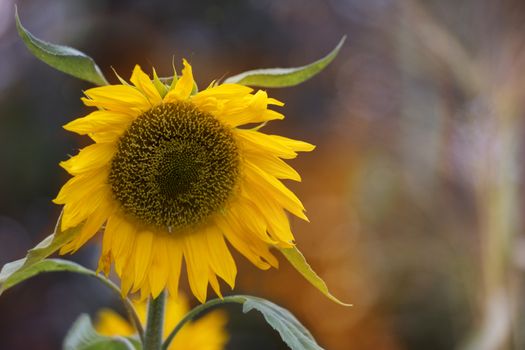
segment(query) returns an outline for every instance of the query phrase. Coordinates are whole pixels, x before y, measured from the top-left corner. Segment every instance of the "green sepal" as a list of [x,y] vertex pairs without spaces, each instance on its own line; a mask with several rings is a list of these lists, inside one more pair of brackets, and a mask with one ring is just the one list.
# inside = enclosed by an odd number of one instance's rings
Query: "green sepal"
[[152,82],[162,98],[164,98],[164,97],[168,91],[168,89],[167,85],[162,82],[158,76],[155,69],[153,69],[153,78]]
[[[169,85],[169,91],[171,91],[175,86],[178,80],[178,76],[175,63],[175,58],[173,55],[172,60],[173,76],[171,77],[171,81]],[[169,77],[168,79],[170,79]]]
[[57,222],[54,233],[47,237],[36,246],[28,251],[26,257],[6,264],[2,268],[0,272],[0,294],[13,285],[19,276],[23,276],[26,272],[31,270],[35,264],[37,264],[60,249],[64,245],[76,237],[80,232],[82,225],[62,231],[61,230],[61,216]]
[[195,81],[194,82],[193,87],[190,95],[192,95],[192,96],[197,94],[199,91],[198,87]]
[[304,256],[296,246],[292,248],[285,248],[279,249],[280,251],[296,270],[309,282],[316,288],[320,291],[329,299],[341,305],[346,306],[352,306],[352,304],[345,303],[341,301],[330,293],[326,284],[320,276],[315,273],[315,272],[306,260]]
[[304,66],[291,68],[272,68],[252,70],[227,78],[223,83],[233,83],[255,87],[270,88],[278,88],[295,86],[313,77],[322,71],[328,64],[334,60],[346,40],[346,36],[343,36],[337,45],[332,51],[322,58],[310,64]]
[[70,47],[49,43],[37,38],[26,29],[22,25],[19,18],[17,9],[15,6],[15,14],[16,26],[19,34],[26,46],[33,55],[57,70],[73,76],[80,79],[85,80],[97,85],[107,85],[108,83],[101,71],[92,58],[76,49]]
[[82,314],[73,324],[66,336],[63,343],[63,349],[66,350],[138,350],[142,349],[140,341],[134,337],[112,336],[105,336],[96,332],[88,315]]
[[131,86],[125,79],[121,77],[113,67],[110,68],[113,70],[113,71],[115,75],[121,84],[127,86]]

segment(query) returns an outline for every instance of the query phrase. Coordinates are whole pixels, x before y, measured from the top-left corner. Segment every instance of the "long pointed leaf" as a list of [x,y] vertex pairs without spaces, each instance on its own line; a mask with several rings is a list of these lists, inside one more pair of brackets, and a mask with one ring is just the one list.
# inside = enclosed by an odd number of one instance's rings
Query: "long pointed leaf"
[[344,303],[338,299],[330,293],[326,284],[315,272],[308,263],[305,258],[303,254],[299,251],[297,247],[287,248],[280,249],[281,252],[297,271],[303,275],[307,281],[309,281],[312,285],[323,293],[326,297],[335,302],[341,305],[346,306],[353,306],[350,304]]
[[63,347],[64,350],[136,350],[141,349],[140,342],[136,339],[124,337],[112,337],[104,336],[96,332],[88,315],[82,314],[73,324],[71,328],[68,332],[64,340]]
[[343,37],[332,51],[322,58],[310,64],[304,66],[292,68],[272,68],[252,70],[227,78],[223,83],[234,83],[256,87],[271,88],[278,88],[295,86],[313,77],[319,73],[331,62],[335,59],[345,41],[346,36]]
[[19,18],[17,9],[15,7],[15,17],[17,29],[19,34],[26,46],[34,56],[56,69],[80,79],[88,81],[97,85],[108,85],[107,81],[93,59],[80,51],[70,47],[49,43],[37,38],[26,29],[21,23]]
[[80,233],[81,225],[80,226],[63,231],[60,230],[60,219],[59,217],[54,233],[47,237],[36,246],[28,251],[26,257],[9,263],[3,266],[0,272],[0,295],[6,289],[6,285],[10,285],[12,282],[13,275],[24,272],[24,270],[29,269],[35,264],[41,261],[57,251],[65,244],[74,238]]
[[94,271],[84,267],[76,263],[70,261],[59,259],[46,259],[35,261],[29,265],[24,265],[26,259],[24,258],[6,265],[0,273],[0,293],[19,284],[30,278],[42,273],[55,272],[72,272],[96,278],[120,297],[127,311],[129,316],[141,339],[143,336],[143,330],[133,306],[130,301],[121,294],[120,288],[111,281],[102,275],[98,274]]
[[[5,291],[21,283],[30,278],[42,273],[51,272],[59,272],[66,271],[78,273],[95,277],[98,275],[93,271],[86,268],[76,263],[70,261],[59,259],[44,259],[22,269],[18,269],[10,274],[8,278],[4,280],[2,274],[0,274],[0,282],[2,282],[2,291]],[[25,259],[21,259],[10,264],[16,265],[22,262]]]
[[287,310],[267,300],[260,298],[247,295],[233,295],[222,298],[210,300],[204,304],[199,305],[189,312],[177,325],[169,334],[162,347],[163,350],[168,350],[173,339],[186,323],[196,317],[204,311],[215,306],[227,303],[235,303],[243,305],[243,312],[246,313],[255,310],[261,313],[268,324],[278,332],[284,342],[293,350],[324,350],[317,343],[311,333],[299,322],[295,316]]
[[257,310],[262,314],[268,324],[272,326],[280,335],[283,341],[293,350],[324,350],[317,343],[310,332],[300,323],[294,315],[287,310],[267,300],[260,298],[248,296],[244,296],[246,300],[243,305],[243,312],[246,313],[252,310]]

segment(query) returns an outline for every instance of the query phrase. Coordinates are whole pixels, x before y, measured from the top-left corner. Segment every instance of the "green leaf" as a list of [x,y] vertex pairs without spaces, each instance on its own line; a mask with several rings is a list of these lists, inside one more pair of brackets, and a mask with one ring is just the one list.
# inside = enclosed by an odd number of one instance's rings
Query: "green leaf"
[[256,310],[262,314],[267,323],[279,333],[283,341],[293,350],[322,350],[322,348],[318,345],[310,332],[287,310],[267,300],[261,298],[245,295],[234,295],[221,298],[213,299],[203,304],[197,306],[184,316],[175,327],[168,335],[162,347],[163,350],[169,350],[171,342],[186,323],[196,318],[199,314],[212,307],[227,303],[235,303],[243,305],[243,312],[247,313],[252,310]]
[[96,332],[88,315],[83,314],[76,320],[67,334],[64,340],[63,347],[64,350],[137,350],[141,349],[140,343],[137,339],[126,337],[111,337],[102,335]]
[[82,225],[63,231],[60,228],[60,217],[54,231],[54,233],[47,237],[36,246],[28,251],[26,257],[6,264],[2,268],[0,272],[0,294],[13,285],[13,281],[17,279],[19,274],[23,275],[26,270],[30,270],[33,266],[57,251],[65,244],[77,236],[80,232]]
[[313,77],[319,73],[331,62],[335,59],[345,41],[346,36],[343,36],[337,45],[332,51],[322,58],[310,64],[304,66],[292,68],[273,68],[252,70],[227,78],[223,83],[234,83],[256,87],[271,88],[289,87],[297,85]]
[[324,349],[318,345],[310,332],[287,310],[267,300],[260,298],[248,296],[242,296],[246,299],[243,305],[243,312],[246,313],[252,310],[257,310],[262,314],[267,323],[279,333],[283,341],[293,350],[320,350]]
[[303,277],[324,294],[328,298],[333,301],[341,305],[346,306],[352,306],[352,304],[348,304],[341,301],[334,296],[330,293],[326,284],[315,272],[308,263],[305,258],[303,254],[299,251],[297,247],[287,248],[280,249],[281,252],[297,271],[303,275]]
[[[0,274],[1,290],[4,291],[28,279],[41,273],[50,272],[57,272],[66,271],[78,273],[95,277],[99,276],[93,271],[73,262],[60,259],[44,259],[22,269],[19,269],[9,274],[8,278],[4,279],[4,275]],[[10,264],[14,267],[25,259],[21,259]]]
[[96,278],[98,280],[120,297],[133,324],[141,338],[143,337],[143,330],[134,308],[130,301],[122,295],[119,287],[110,280],[94,271],[84,267],[76,263],[70,261],[59,259],[45,259],[34,262],[30,265],[24,266],[25,258],[5,265],[0,274],[0,293],[19,284],[32,277],[42,273],[53,272],[72,272]]
[[22,25],[19,18],[17,9],[15,6],[15,17],[17,29],[19,34],[26,46],[34,56],[56,69],[80,79],[88,81],[97,85],[106,85],[109,84],[92,58],[73,48],[54,44],[46,42],[37,38],[26,29]]

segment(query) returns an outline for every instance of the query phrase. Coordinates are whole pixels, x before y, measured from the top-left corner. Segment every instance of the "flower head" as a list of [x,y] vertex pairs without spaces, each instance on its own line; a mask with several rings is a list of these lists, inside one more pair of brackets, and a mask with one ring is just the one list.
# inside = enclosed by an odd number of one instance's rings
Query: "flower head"
[[[214,310],[195,321],[191,321],[184,325],[170,343],[169,350],[181,349],[190,350],[222,350],[228,341],[228,335],[225,329],[227,318],[226,314],[221,310]],[[111,309],[103,309],[98,312],[97,322],[95,324],[95,328],[100,334],[108,336],[131,336],[135,335],[135,331],[133,327],[127,320]],[[166,302],[164,329],[163,333],[166,337],[190,309],[186,297],[180,296],[176,299],[170,296]],[[146,322],[147,305],[146,300],[135,302],[135,309],[140,320],[144,326]]]
[[61,226],[63,230],[83,224],[80,234],[60,249],[62,254],[75,251],[88,241],[105,224],[99,269],[108,274],[112,263],[122,282],[122,294],[140,291],[142,297],[157,296],[166,287],[173,296],[177,294],[182,263],[184,259],[191,290],[200,301],[206,300],[208,283],[221,296],[218,275],[233,289],[237,270],[226,241],[259,268],[277,267],[277,261],[270,251],[271,246],[292,247],[294,238],[291,231],[287,212],[306,220],[302,203],[280,180],[285,179],[300,181],[300,175],[282,159],[294,159],[299,151],[310,151],[315,147],[307,143],[260,132],[258,128],[248,128],[243,125],[282,119],[284,115],[267,108],[271,105],[282,106],[281,102],[269,97],[265,91],[254,91],[248,87],[236,84],[213,84],[203,91],[195,93],[191,66],[185,60],[182,75],[168,87],[159,80],[154,71],[152,80],[136,65],[129,83],[120,78],[121,84],[98,87],[87,90],[83,102],[97,110],[64,126],[66,130],[89,136],[94,142],[60,165],[73,176],[62,188],[54,202],[64,205]]

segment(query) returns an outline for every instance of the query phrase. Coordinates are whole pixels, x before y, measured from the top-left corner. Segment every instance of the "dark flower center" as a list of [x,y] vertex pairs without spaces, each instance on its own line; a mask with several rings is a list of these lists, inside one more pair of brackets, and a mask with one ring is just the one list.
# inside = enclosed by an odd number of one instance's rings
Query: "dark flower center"
[[230,130],[210,114],[199,110],[192,103],[180,102],[159,105],[139,116],[130,126],[119,140],[118,149],[112,161],[109,180],[114,195],[121,205],[124,211],[144,223],[158,227],[177,228],[193,225],[199,223],[224,206],[233,191],[239,175],[239,158],[237,146]]

